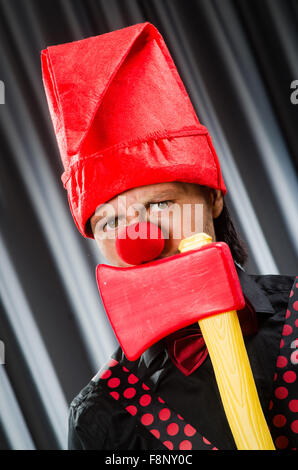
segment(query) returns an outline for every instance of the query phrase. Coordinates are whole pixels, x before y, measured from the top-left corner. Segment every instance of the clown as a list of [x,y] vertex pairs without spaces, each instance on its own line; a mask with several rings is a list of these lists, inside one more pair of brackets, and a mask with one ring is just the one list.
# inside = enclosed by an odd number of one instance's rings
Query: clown
[[[154,25],[143,23],[106,34],[49,48],[42,52],[43,79],[50,112],[64,168],[62,179],[75,223],[83,236],[95,239],[101,252],[112,266],[122,268],[134,265],[122,259],[115,244],[120,229],[142,220],[150,221],[167,234],[163,249],[156,259],[177,255],[180,241],[192,235],[197,223],[201,224],[201,231],[209,234],[213,241],[224,241],[229,245],[236,267],[246,304],[238,314],[262,409],[277,449],[297,447],[298,432],[296,363],[292,347],[297,331],[296,281],[290,276],[256,276],[245,273],[246,252],[237,235],[224,200],[226,190],[217,156],[207,129],[200,123],[164,41]],[[175,450],[198,449],[235,449],[235,445],[220,398],[207,348],[197,323],[170,335],[145,351],[137,361],[129,361],[119,346],[110,362],[93,378],[73,401],[70,407],[69,449]],[[187,205],[187,216],[182,216]]]

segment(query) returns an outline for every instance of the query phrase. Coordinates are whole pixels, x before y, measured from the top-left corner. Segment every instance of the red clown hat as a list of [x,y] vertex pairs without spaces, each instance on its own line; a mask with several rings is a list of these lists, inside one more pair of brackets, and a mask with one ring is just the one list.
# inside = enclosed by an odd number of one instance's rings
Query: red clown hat
[[98,206],[129,189],[150,184],[176,181],[194,183],[220,189],[225,195],[226,191],[217,157],[207,130],[199,121],[173,61],[162,37],[156,28],[150,23],[142,23],[102,35],[47,48],[41,54],[44,87],[64,168],[62,180],[68,194],[68,199],[73,216],[79,230],[85,237],[93,237],[86,229],[86,224]]

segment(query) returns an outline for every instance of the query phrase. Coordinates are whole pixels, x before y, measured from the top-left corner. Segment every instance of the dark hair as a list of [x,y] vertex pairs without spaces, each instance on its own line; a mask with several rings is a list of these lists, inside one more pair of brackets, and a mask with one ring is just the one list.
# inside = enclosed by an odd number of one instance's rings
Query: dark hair
[[225,200],[223,200],[223,208],[221,213],[218,217],[213,220],[216,238],[217,241],[222,241],[228,244],[232,255],[234,260],[243,267],[246,262],[248,257],[247,249],[244,242],[240,238],[237,232],[232,219],[228,208],[226,204]]

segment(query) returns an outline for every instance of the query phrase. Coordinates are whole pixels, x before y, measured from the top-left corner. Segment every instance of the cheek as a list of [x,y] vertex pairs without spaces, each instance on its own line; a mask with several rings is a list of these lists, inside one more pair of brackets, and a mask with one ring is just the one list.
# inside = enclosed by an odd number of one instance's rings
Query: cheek
[[[190,222],[191,218],[183,221],[183,217],[182,212],[180,207],[176,207],[176,208],[166,213],[161,216],[158,224],[161,228],[163,232],[165,239],[166,252],[175,252],[178,250],[178,246],[181,240],[185,238],[184,233],[186,232],[188,235],[188,226]],[[152,220],[153,223],[157,223],[157,220]]]
[[205,208],[207,209],[204,212],[204,228],[203,230],[204,232],[212,237],[213,241],[215,241],[215,236],[213,220],[212,211],[208,208],[209,209]]
[[107,239],[103,240],[96,240],[96,242],[100,250],[100,251],[105,258],[112,266],[119,267],[126,267],[131,266],[123,261],[118,254],[116,248],[114,239]]
[[171,239],[180,241],[193,235],[204,231],[205,225],[206,216],[204,213],[204,205],[196,203],[194,204],[189,204],[181,205],[175,209],[171,215],[169,226],[169,234]]
[[182,204],[176,205],[174,209],[163,215],[160,225],[167,239],[167,245],[171,250],[177,250],[180,241],[194,235],[194,234],[203,232],[207,233],[213,237],[214,233],[212,215],[207,205],[203,203],[199,203],[187,203],[183,205]]
[[105,240],[99,240],[99,239],[95,237],[96,244],[100,251],[102,255],[106,257],[107,259],[107,255],[109,254],[109,243]]
[[100,240],[97,239],[96,242],[102,254],[109,262],[113,263],[117,257],[118,256],[116,251],[115,244],[115,240],[104,239]]

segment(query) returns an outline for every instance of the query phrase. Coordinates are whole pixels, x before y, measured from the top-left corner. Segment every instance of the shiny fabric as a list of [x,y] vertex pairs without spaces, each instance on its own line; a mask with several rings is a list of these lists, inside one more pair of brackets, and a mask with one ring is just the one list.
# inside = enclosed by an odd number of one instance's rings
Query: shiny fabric
[[[173,363],[168,354],[165,339],[150,348],[135,362],[127,361],[120,348],[114,353],[114,358],[147,384],[153,391],[163,397],[170,407],[184,417],[186,421],[196,429],[218,449],[231,450],[236,449],[221,402],[209,356],[191,375],[185,376]],[[270,416],[269,404],[274,392],[274,378],[290,292],[295,278],[290,276],[269,275],[263,276],[249,275],[238,268],[239,278],[243,292],[256,312],[258,323],[258,332],[244,338],[265,419],[269,422]],[[155,450],[164,449],[164,445],[143,426],[138,424],[134,417],[120,407],[114,399],[108,395],[100,383],[96,383],[97,377],[93,378],[75,398],[70,406],[69,423],[69,449],[140,450]],[[278,404],[275,411],[278,415]]]
[[164,41],[155,27],[149,23],[141,23],[120,30],[70,43],[49,47],[41,53],[43,81],[50,112],[64,168],[62,180],[67,191],[70,207],[76,223],[83,236],[92,237],[86,230],[86,223],[98,206],[126,190],[144,185],[173,181],[196,183],[226,191],[217,156],[206,128],[200,124],[190,100]]
[[[198,324],[196,324],[184,328],[170,335],[166,339],[166,344],[170,359],[183,374],[187,376],[193,373],[205,360],[208,354],[208,351],[202,334]],[[249,335],[256,334],[258,329],[258,325],[256,313],[247,298],[245,308],[238,312],[238,316],[243,335]]]
[[166,340],[167,349],[170,358],[175,365],[183,374],[187,376],[194,372],[205,360],[208,354],[208,351],[202,334],[199,328],[194,327],[187,327],[169,336]]

